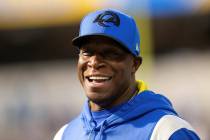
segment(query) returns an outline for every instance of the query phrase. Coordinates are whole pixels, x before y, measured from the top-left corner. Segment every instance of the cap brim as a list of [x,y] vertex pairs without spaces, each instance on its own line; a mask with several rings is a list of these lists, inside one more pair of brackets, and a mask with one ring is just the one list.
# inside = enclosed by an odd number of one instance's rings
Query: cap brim
[[95,36],[100,37],[107,38],[111,39],[116,42],[123,46],[123,48],[127,49],[123,43],[114,38],[113,37],[102,34],[93,34],[89,35],[79,36],[72,39],[72,44],[75,46],[79,47],[83,44],[89,39],[93,37],[97,37]]
[[98,36],[96,37],[108,38],[112,40],[121,46],[122,46],[121,48],[126,51],[132,54],[133,55],[134,55],[126,46],[125,44],[115,38],[112,37],[107,35],[101,34],[93,34],[89,35],[79,36],[72,39],[72,44],[77,47],[79,48],[89,40],[90,38],[94,37]]

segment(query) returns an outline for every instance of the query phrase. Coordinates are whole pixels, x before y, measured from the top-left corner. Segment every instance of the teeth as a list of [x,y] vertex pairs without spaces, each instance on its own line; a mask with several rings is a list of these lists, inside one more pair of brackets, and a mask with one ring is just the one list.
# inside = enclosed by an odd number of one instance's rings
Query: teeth
[[110,78],[111,77],[107,77],[97,76],[92,76],[88,78],[91,80],[109,80]]

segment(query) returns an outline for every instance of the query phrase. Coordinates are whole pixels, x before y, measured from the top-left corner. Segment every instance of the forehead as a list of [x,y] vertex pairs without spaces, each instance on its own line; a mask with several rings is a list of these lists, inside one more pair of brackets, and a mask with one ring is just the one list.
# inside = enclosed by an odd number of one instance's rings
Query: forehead
[[106,37],[96,36],[92,36],[94,37],[89,37],[86,39],[84,39],[82,45],[81,44],[80,49],[96,49],[101,50],[110,49],[114,51],[114,50],[119,51],[123,51],[128,52],[121,44],[114,40],[110,38]]

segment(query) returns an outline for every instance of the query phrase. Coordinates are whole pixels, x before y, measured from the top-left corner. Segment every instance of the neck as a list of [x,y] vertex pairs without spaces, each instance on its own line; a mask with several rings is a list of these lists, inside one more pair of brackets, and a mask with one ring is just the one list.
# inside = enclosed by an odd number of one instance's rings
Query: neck
[[99,111],[105,109],[109,109],[115,106],[119,105],[128,101],[132,98],[137,94],[138,94],[138,92],[137,83],[135,82],[136,83],[126,89],[124,93],[119,97],[110,103],[108,104],[98,104],[91,101],[89,103],[90,107],[92,111]]

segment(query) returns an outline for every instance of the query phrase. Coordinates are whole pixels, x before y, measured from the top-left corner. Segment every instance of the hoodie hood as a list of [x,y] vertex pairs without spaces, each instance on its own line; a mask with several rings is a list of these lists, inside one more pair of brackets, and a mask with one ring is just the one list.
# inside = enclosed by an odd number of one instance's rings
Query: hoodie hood
[[[152,119],[158,119],[155,117],[159,117],[162,115],[166,114],[170,114],[177,115],[177,114],[173,108],[171,103],[167,98],[162,95],[158,94],[155,94],[154,92],[147,90],[147,88],[146,84],[142,81],[137,81],[138,85],[139,93],[131,99],[125,103],[122,104],[119,109],[113,112],[110,113],[112,114],[108,117],[98,125],[97,125],[92,116],[92,114],[89,105],[89,101],[86,101],[84,108],[81,114],[81,116],[83,127],[87,134],[89,138],[87,139],[92,139],[94,140],[97,136],[97,139],[101,140],[103,136],[104,131],[109,128],[113,126],[117,126],[120,124],[128,124],[137,119],[142,121],[140,122],[144,124],[145,119],[148,115],[152,117]],[[156,114],[156,112],[161,112],[163,113]],[[151,116],[151,113],[155,113],[153,114]]]
[[157,110],[163,110],[170,113],[170,114],[174,114],[177,115],[177,114],[174,110],[170,101],[165,97],[159,94],[156,94],[151,91],[145,90],[123,105],[122,106],[120,109],[115,112],[109,117],[100,125],[97,128],[96,126],[93,119],[91,115],[91,112],[87,101],[84,107],[84,109],[82,113],[82,117],[84,125],[85,128],[88,133],[92,132],[95,130],[100,130],[100,132],[104,130],[110,126],[112,126],[126,122],[132,121],[134,119],[138,118],[142,118],[149,113],[150,113]]

